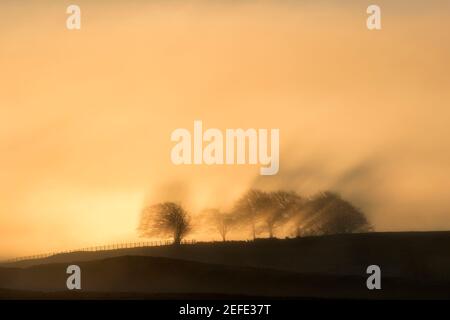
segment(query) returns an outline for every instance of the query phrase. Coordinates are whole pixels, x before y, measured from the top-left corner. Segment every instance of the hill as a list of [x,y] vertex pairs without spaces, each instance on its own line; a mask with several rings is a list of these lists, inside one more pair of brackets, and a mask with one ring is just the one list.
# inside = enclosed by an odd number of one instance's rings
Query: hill
[[348,276],[359,276],[364,275],[368,265],[376,264],[381,267],[383,276],[403,279],[442,282],[450,282],[450,256],[447,251],[450,246],[450,232],[394,232],[392,233],[370,233],[337,235],[291,239],[264,239],[248,242],[232,242],[200,243],[178,246],[168,246],[152,247],[93,252],[77,252],[52,256],[44,259],[24,261],[3,265],[5,267],[26,267],[54,263],[67,263],[96,260],[127,255],[134,256],[143,256],[160,257],[228,266],[262,268],[307,274],[315,273],[325,275]]
[[137,256],[124,256],[93,261],[77,262],[82,271],[82,292],[69,292],[66,288],[66,272],[67,264],[56,264],[42,265],[25,268],[0,268],[0,285],[6,297],[39,298],[155,298],[163,296],[174,298],[199,297],[220,295],[237,296],[269,297],[352,298],[450,298],[450,285],[422,282],[391,278],[384,278],[382,291],[369,291],[365,286],[365,276],[342,276],[318,274],[304,274],[275,270],[247,267],[227,266],[164,258]]

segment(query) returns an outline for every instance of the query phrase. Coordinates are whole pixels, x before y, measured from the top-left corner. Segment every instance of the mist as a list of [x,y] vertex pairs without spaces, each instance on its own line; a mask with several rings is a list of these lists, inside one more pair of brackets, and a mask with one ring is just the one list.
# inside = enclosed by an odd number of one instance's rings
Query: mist
[[[5,2],[1,4],[0,69],[0,148],[1,152],[0,183],[0,256],[22,255],[124,241],[134,241],[140,212],[146,204],[168,200],[181,202],[194,216],[204,208],[215,207],[227,210],[240,195],[250,188],[294,190],[302,194],[311,195],[323,190],[337,191],[366,213],[377,231],[400,230],[441,230],[450,228],[450,201],[447,195],[450,185],[450,77],[450,42],[450,17],[440,1],[430,1],[425,11],[416,3],[406,8],[383,1],[383,30],[376,34],[365,29],[365,7],[350,1],[343,7],[324,1],[313,5],[308,2],[270,2],[235,4],[231,2],[146,3],[118,1],[107,5],[94,1],[79,1],[85,18],[81,32],[68,34],[64,26],[64,4],[47,3],[43,6]],[[170,160],[170,134],[174,129],[190,127],[197,118],[212,128],[280,128],[280,172],[272,177],[259,175],[259,166],[174,166]],[[196,239],[218,239],[218,235],[197,231]]]

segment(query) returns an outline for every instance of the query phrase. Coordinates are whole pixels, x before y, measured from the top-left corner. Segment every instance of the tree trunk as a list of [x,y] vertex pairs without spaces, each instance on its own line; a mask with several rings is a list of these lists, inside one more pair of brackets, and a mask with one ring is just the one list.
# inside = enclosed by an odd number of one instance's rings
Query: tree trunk
[[255,223],[252,223],[252,228],[253,236],[253,240],[257,239],[256,238],[256,230]]
[[176,232],[175,231],[174,238],[174,245],[180,245],[181,243],[181,236]]
[[274,227],[272,223],[268,223],[267,227],[268,225],[268,228],[269,238],[273,238],[273,231]]

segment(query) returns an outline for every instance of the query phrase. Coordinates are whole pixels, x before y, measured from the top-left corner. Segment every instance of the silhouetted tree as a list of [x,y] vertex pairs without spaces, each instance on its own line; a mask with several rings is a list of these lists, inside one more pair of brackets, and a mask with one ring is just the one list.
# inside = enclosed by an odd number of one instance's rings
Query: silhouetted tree
[[245,193],[242,197],[238,199],[234,206],[233,211],[236,218],[239,222],[246,223],[250,223],[252,228],[253,238],[254,240],[256,237],[256,224],[270,204],[270,199],[267,193],[260,190],[255,189],[251,189]]
[[225,213],[219,212],[215,217],[215,225],[221,236],[223,241],[226,241],[226,237],[232,226],[234,221],[231,215]]
[[277,226],[286,222],[287,222],[298,209],[301,204],[302,200],[300,196],[297,193],[290,191],[291,192],[279,190],[281,191],[270,192],[268,195],[267,207],[265,213],[265,220],[270,239],[274,236],[274,231]]
[[206,215],[207,217],[203,219],[205,223],[210,225],[219,232],[221,237],[223,241],[226,241],[226,237],[228,233],[233,226],[235,222],[234,216],[228,213],[223,212],[217,209],[204,209],[201,215],[204,216]]
[[180,244],[182,240],[190,230],[190,218],[188,213],[178,204],[171,202],[165,202],[144,208],[141,214],[140,223],[138,229],[139,235],[142,237],[165,236],[172,235],[173,237],[174,244]]
[[303,212],[303,219],[299,225],[298,235],[309,235],[332,234],[344,233],[363,232],[369,231],[373,229],[364,214],[350,203],[342,199],[338,194],[330,192],[324,192],[312,198],[304,205]]

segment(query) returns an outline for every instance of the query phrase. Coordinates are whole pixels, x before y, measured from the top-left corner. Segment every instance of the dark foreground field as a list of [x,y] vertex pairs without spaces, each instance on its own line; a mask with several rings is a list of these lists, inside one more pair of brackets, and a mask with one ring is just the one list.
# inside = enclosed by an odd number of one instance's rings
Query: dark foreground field
[[[427,232],[423,233],[381,233],[344,235],[278,240],[260,240],[253,242],[201,243],[176,247],[170,246],[129,249],[91,253],[83,252],[54,256],[49,258],[4,265],[0,269],[0,298],[28,298],[61,299],[134,298],[165,299],[244,298],[249,297],[288,298],[360,298],[364,299],[395,298],[431,298],[450,299],[450,232]],[[69,264],[78,264],[82,271],[82,291],[70,293],[66,288],[66,269]],[[366,267],[372,264],[380,265],[382,273],[382,290],[369,291],[366,287]]]

